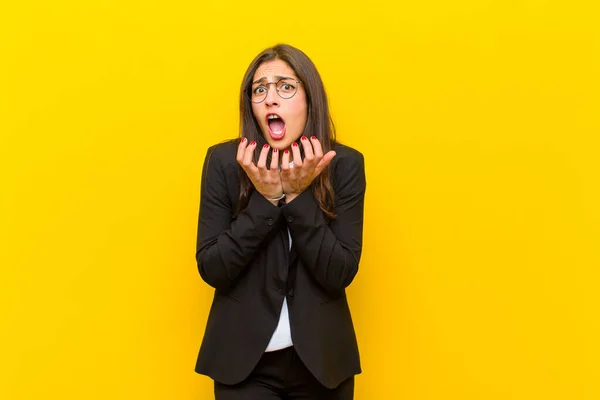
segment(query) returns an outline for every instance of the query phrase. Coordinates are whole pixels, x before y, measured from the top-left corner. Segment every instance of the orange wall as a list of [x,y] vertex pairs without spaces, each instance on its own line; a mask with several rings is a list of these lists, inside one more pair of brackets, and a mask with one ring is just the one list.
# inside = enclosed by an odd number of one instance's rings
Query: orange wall
[[597,1],[480,0],[388,2],[314,1],[269,3],[174,1],[166,2],[32,1],[0,5],[0,262],[1,268],[0,399],[210,399],[211,381],[192,372],[213,293],[197,274],[194,258],[200,171],[207,146],[237,134],[237,92],[245,67],[262,48],[282,41],[303,48],[319,67],[329,92],[340,139],[365,153],[368,179],[364,254],[359,274],[349,291],[365,372],[357,378],[357,400],[463,400],[600,399],[599,292],[600,241],[599,130],[600,15]]

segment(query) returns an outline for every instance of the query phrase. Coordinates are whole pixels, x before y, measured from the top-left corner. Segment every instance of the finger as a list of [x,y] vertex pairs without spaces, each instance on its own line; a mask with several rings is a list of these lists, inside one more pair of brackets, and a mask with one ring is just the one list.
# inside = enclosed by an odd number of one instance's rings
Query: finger
[[290,169],[289,164],[290,157],[290,153],[289,150],[285,150],[283,154],[282,159],[281,166],[282,172],[288,173]]
[[329,165],[332,160],[336,155],[335,151],[332,150],[327,153],[323,157],[315,169],[315,176],[319,175],[322,171],[324,169]]
[[279,152],[277,148],[273,148],[272,150],[271,157],[270,171],[277,171],[278,173],[279,161]]
[[311,138],[311,142],[313,146],[315,158],[320,160],[323,156],[323,152],[321,144],[317,137],[313,136]]
[[266,171],[266,161],[270,147],[268,144],[265,144],[262,149],[257,163],[257,167],[261,172]]
[[305,164],[306,162],[311,163],[314,159],[315,161],[315,156],[313,150],[313,146],[306,136],[302,136],[301,141],[304,151],[304,160]]
[[245,150],[242,165],[247,172],[250,171],[254,172],[258,170],[257,169],[256,167],[253,163],[254,151],[256,147],[256,142],[252,141],[247,147]]
[[248,143],[247,139],[244,136],[240,142],[238,146],[236,158],[237,162],[241,164],[243,161],[243,159],[246,147],[247,147]]
[[302,160],[300,150],[300,148],[297,142],[293,142],[292,145],[292,150],[294,166],[295,168],[298,167],[298,168],[302,166]]

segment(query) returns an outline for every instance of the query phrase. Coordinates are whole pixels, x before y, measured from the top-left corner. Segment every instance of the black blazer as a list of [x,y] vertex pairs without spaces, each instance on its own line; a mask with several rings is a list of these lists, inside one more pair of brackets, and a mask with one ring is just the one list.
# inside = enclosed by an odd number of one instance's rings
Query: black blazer
[[[363,157],[361,153],[347,146],[335,144],[336,154],[331,165],[331,181],[335,195],[335,212],[337,217],[328,223],[311,190],[307,189],[289,204],[275,206],[255,190],[251,193],[247,207],[234,217],[239,195],[239,175],[242,170],[235,159],[239,139],[209,147],[203,167],[196,258],[199,272],[203,280],[216,289],[195,369],[197,373],[207,375],[220,383],[235,384],[245,379],[254,368],[264,352],[277,325],[284,299],[287,295],[292,340],[298,354],[306,366],[325,387],[334,388],[347,378],[361,372],[358,348],[345,290],[357,273],[362,249],[363,209],[366,184]],[[287,228],[291,231],[292,247],[290,252]]]

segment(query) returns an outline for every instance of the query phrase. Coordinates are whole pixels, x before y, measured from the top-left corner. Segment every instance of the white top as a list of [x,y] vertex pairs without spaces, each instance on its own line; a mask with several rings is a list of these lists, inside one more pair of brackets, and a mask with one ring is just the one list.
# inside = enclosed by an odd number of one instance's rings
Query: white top
[[[284,299],[280,316],[279,321],[277,326],[265,351],[267,352],[279,350],[292,346],[293,344],[291,336],[291,333],[287,301],[286,297]],[[288,233],[290,245],[288,250],[291,250],[292,238],[288,227]]]

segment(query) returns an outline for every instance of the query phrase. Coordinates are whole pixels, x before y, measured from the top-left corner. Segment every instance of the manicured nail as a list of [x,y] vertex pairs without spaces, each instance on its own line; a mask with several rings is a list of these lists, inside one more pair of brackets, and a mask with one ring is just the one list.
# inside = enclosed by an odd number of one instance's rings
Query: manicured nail
[[263,146],[265,149],[269,147],[269,146],[270,145],[266,144]]
[[273,150],[274,153],[277,153],[278,151],[277,147],[276,149],[275,147]]
[[311,136],[311,139],[315,140],[318,138],[315,136]]
[[302,136],[302,140],[307,140],[307,137],[306,136]]
[[250,144],[251,146],[256,144],[255,140],[254,142],[253,140]]
[[248,140],[244,137],[242,140],[242,142],[246,142]]
[[292,146],[297,147],[298,145],[295,141],[292,145]]
[[290,152],[287,150],[285,150],[284,153],[287,154]]

